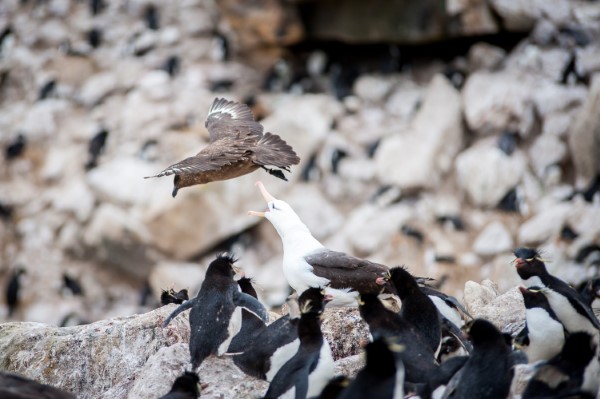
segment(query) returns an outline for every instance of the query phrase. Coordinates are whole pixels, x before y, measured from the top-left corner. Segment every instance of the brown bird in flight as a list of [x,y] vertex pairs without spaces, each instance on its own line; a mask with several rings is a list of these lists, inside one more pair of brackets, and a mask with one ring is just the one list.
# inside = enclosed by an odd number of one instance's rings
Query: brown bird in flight
[[[287,181],[281,169],[290,172],[289,166],[298,164],[300,160],[290,145],[277,135],[267,132],[263,134],[263,126],[255,121],[251,110],[247,105],[223,99],[216,98],[210,108],[205,125],[210,135],[209,144],[196,155],[185,159],[167,168],[155,176],[147,176],[146,178],[174,175],[174,188],[171,196],[175,197],[179,189],[194,185],[235,178],[252,172],[259,168],[266,170],[270,174]],[[266,166],[273,166],[279,169],[270,169]]]

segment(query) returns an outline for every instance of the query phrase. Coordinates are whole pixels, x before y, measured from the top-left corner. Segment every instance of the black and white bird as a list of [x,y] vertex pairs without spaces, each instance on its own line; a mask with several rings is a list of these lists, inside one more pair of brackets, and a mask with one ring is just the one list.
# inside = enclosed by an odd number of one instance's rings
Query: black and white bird
[[278,233],[283,243],[283,272],[290,286],[299,294],[311,287],[327,287],[326,292],[334,298],[330,306],[356,306],[358,292],[365,293],[379,293],[384,289],[391,293],[396,293],[393,285],[384,279],[390,270],[386,266],[327,249],[314,237],[289,204],[272,196],[261,182],[256,182],[267,204],[267,210],[263,212],[248,211],[249,215],[264,217],[270,221]]
[[189,316],[191,333],[189,345],[193,372],[199,367],[206,357],[213,355],[221,356],[225,353],[231,341],[241,328],[241,311],[242,307],[254,313],[266,323],[269,317],[263,305],[251,296],[240,292],[234,278],[235,273],[234,266],[235,259],[230,254],[221,254],[209,265],[198,295],[194,298],[179,305],[163,323],[163,329],[180,313],[191,308]]
[[199,378],[197,374],[192,372],[186,371],[181,376],[177,377],[172,386],[171,390],[165,395],[158,399],[196,399],[200,396],[199,383]]
[[[267,328],[267,323],[254,313],[245,309],[241,309],[242,317],[240,330],[234,337],[231,342],[227,351],[229,353],[239,353],[243,352],[249,348],[257,337],[265,332]],[[258,300],[258,295],[252,284],[252,280],[249,278],[244,276],[237,281],[239,287],[242,293],[249,295]],[[263,313],[267,313],[266,308]]]
[[300,308],[306,307],[311,303],[319,303],[322,299],[322,294],[319,289],[308,289],[302,293],[298,299],[288,298],[289,313],[277,319],[254,338],[252,344],[248,346],[244,352],[233,356],[234,363],[245,373],[256,378],[262,379],[270,382],[282,366],[295,355],[300,345],[300,341],[298,337],[298,325],[300,321]]
[[361,399],[365,398],[374,399],[404,399],[404,366],[397,353],[404,350],[404,346],[383,337],[380,337],[366,345],[366,364],[357,374],[346,389],[344,389],[338,398],[341,399]]
[[320,328],[322,315],[325,303],[330,299],[317,287],[309,290],[318,291],[320,295],[320,301],[308,301],[303,304],[300,320],[298,324],[298,335],[300,344],[296,353],[279,370],[271,382],[265,395],[264,399],[287,398],[304,399],[318,395],[334,375],[335,368],[332,354],[328,343],[324,338]]
[[473,351],[462,369],[452,378],[447,387],[443,397],[450,399],[506,399],[509,393],[513,375],[512,367],[513,363],[510,356],[510,349],[500,331],[489,321],[482,319],[475,319],[464,325],[473,344]]
[[513,252],[516,258],[514,262],[517,271],[523,283],[527,287],[540,287],[540,290],[546,297],[550,306],[556,315],[558,319],[569,333],[581,331],[585,331],[593,335],[598,336],[598,329],[600,329],[600,322],[594,315],[589,305],[585,303],[578,292],[562,280],[552,275],[548,272],[542,259],[536,250],[527,248],[519,248]]
[[524,287],[518,287],[523,297],[526,310],[526,325],[522,332],[517,336],[516,341],[517,345],[527,356],[529,363],[533,363],[543,360],[547,360],[559,353],[565,341],[565,335],[564,326],[560,322],[551,307],[546,297],[540,290],[535,287],[526,288]]
[[569,335],[559,353],[547,361],[541,362],[536,365],[534,374],[528,383],[522,395],[522,399],[577,398],[596,398],[596,391],[592,385],[597,384],[597,376],[595,377],[596,381],[590,381],[591,376],[587,374],[591,362],[597,361],[596,356],[597,348],[591,335],[582,331]]
[[[190,186],[235,178],[252,172],[260,168],[264,169],[270,174],[283,180],[287,180],[282,170],[289,172],[290,166],[298,164],[300,160],[290,145],[277,135],[268,132],[263,134],[263,126],[255,120],[251,110],[247,105],[223,99],[216,98],[210,108],[205,125],[210,135],[209,144],[197,154],[170,166],[155,176],[149,176],[145,178],[175,175],[172,196],[175,197],[179,189]],[[279,169],[268,169],[269,165]]]
[[400,312],[400,316],[407,322],[413,325],[419,332],[436,356],[440,348],[442,334],[441,327],[440,315],[436,306],[429,296],[422,291],[416,279],[404,267],[395,267],[390,270],[390,275],[389,279],[395,287],[397,294],[402,302]]

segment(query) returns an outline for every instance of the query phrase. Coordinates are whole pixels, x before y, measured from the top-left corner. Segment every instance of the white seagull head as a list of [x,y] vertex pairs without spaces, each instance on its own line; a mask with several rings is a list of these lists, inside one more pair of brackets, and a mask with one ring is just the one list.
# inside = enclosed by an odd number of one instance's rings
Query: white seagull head
[[262,182],[259,181],[254,185],[258,186],[267,204],[267,208],[265,212],[248,211],[248,215],[263,217],[269,220],[283,239],[286,235],[286,233],[300,229],[304,231],[309,232],[308,228],[301,220],[289,204],[284,201],[276,199],[267,191]]

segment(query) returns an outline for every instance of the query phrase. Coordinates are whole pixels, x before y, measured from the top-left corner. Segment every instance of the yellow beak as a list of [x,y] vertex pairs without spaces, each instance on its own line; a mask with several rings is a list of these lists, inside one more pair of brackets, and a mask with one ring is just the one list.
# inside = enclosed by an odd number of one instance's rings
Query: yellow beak
[[[276,199],[276,198],[271,195],[266,189],[261,181],[257,181],[254,185],[258,186],[261,193],[266,202],[268,203]],[[249,211],[246,213],[251,216],[265,217],[265,212]]]

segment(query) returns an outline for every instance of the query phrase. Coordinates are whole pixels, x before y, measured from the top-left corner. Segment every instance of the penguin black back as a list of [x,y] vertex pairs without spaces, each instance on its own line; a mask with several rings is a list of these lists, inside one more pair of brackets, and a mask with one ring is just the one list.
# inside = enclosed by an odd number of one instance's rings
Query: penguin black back
[[468,335],[473,343],[473,351],[459,375],[455,376],[459,380],[452,392],[448,393],[447,398],[460,399],[474,398],[489,399],[504,399],[508,396],[512,379],[512,362],[510,358],[510,350],[501,332],[489,321],[482,319],[475,319],[465,326],[468,331]]
[[341,375],[331,379],[328,383],[323,389],[317,399],[338,399],[343,391],[347,388],[351,381],[345,375]]
[[159,399],[195,399],[199,397],[200,393],[198,387],[199,382],[199,378],[197,374],[192,372],[186,371],[181,376],[177,377],[172,386],[172,389],[165,395]]
[[436,379],[439,372],[439,369],[435,362],[434,352],[426,342],[424,338],[416,328],[406,321],[398,314],[386,308],[376,295],[372,294],[365,294],[360,296],[359,309],[361,316],[367,323],[372,336],[380,336],[397,339],[399,343],[405,345],[405,350],[399,354],[405,367],[406,380],[415,383],[427,383],[432,379]]
[[[379,337],[366,346],[366,364],[364,368],[359,371],[356,377],[342,393],[338,399],[359,399],[363,398],[378,399],[394,398],[395,389],[403,389],[403,382],[404,370],[401,362],[397,362],[395,354],[390,348],[390,344],[383,337]],[[397,373],[401,374],[397,378]]]
[[420,333],[433,351],[437,352],[441,342],[441,337],[442,333],[441,328],[440,316],[437,308],[430,298],[423,292],[415,278],[404,267],[395,267],[390,270],[390,278],[402,302],[400,314],[404,320],[413,325]]
[[193,370],[197,369],[207,356],[214,355],[222,356],[227,349],[234,335],[239,331],[241,324],[241,312],[236,312],[236,307],[243,307],[249,309],[266,322],[268,316],[265,309],[255,298],[240,292],[234,279],[234,269],[233,265],[236,260],[231,255],[221,254],[208,266],[200,291],[194,299],[186,301],[173,311],[163,324],[165,328],[173,318],[183,311],[191,308],[189,318],[191,332],[189,346]]

